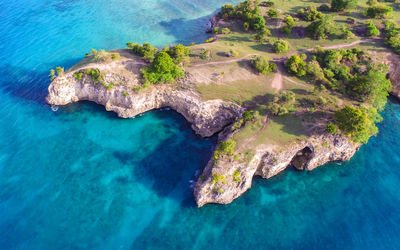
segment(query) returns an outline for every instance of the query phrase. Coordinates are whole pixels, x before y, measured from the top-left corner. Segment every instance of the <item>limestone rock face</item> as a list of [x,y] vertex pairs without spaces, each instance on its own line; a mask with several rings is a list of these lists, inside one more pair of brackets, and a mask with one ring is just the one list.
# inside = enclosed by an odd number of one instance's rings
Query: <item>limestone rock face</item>
[[236,117],[240,115],[243,109],[237,105],[219,100],[203,101],[197,93],[185,87],[178,88],[168,85],[152,86],[139,92],[135,92],[124,86],[116,86],[112,90],[108,90],[100,84],[93,84],[89,79],[78,81],[70,75],[56,78],[49,87],[49,94],[46,99],[49,104],[56,105],[64,105],[75,102],[84,100],[91,101],[105,106],[106,110],[116,112],[121,118],[129,118],[150,110],[165,107],[171,107],[185,117],[192,125],[194,131],[204,137],[208,137],[220,131],[226,126],[234,121]]
[[[289,165],[293,165],[296,169],[309,171],[328,162],[335,161],[348,161],[353,156],[360,146],[360,144],[354,144],[348,138],[338,135],[323,135],[312,137],[294,144],[279,152],[270,149],[258,150],[249,163],[221,159],[216,166],[212,160],[209,162],[202,175],[196,183],[194,193],[197,204],[200,207],[208,203],[213,203],[228,204],[245,192],[251,187],[253,176],[257,175],[266,178],[270,178],[285,170]],[[224,181],[219,181],[215,182],[214,175],[224,176]],[[234,171],[240,172],[239,179],[235,180]]]
[[392,90],[391,94],[396,97],[400,100],[400,63],[398,58],[396,57],[398,56],[391,56],[392,58],[396,58],[396,60],[391,61],[391,63],[389,65],[389,77],[392,83]]
[[[137,86],[139,77],[137,71],[132,69],[139,64],[134,61],[129,60],[116,63],[102,64],[89,64],[56,78],[49,87],[49,93],[46,99],[49,104],[56,105],[66,105],[70,103],[81,101],[91,101],[104,106],[106,110],[116,112],[120,117],[129,118],[150,110],[165,107],[170,107],[184,116],[192,125],[194,131],[204,137],[209,137],[219,132],[218,141],[224,141],[232,136],[232,125],[242,114],[244,109],[236,104],[219,100],[204,101],[197,92],[191,82],[194,82],[190,75],[174,84],[151,85],[150,87],[136,91],[132,90]],[[233,157],[221,156],[216,163],[212,158],[208,163],[195,185],[194,190],[195,199],[199,207],[209,203],[228,204],[251,188],[253,177],[257,175],[265,178],[269,178],[278,174],[291,164],[300,170],[311,170],[330,161],[345,161],[351,158],[360,145],[354,144],[344,137],[321,134],[295,142],[281,150],[268,146],[255,149],[253,153],[239,159]],[[79,72],[91,68],[96,68],[100,70],[104,79],[103,84],[96,83],[86,74],[79,81],[73,76],[73,72]],[[105,88],[113,82],[119,82],[114,87]]]

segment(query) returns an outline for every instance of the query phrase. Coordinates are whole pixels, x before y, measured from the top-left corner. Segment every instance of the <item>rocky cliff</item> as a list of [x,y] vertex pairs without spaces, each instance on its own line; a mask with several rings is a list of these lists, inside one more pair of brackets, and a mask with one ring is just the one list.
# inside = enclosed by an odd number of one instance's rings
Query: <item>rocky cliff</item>
[[[104,106],[106,110],[116,112],[120,117],[128,118],[153,109],[165,107],[170,107],[183,115],[192,125],[193,130],[205,138],[219,132],[219,140],[224,141],[232,135],[232,125],[236,118],[241,116],[244,110],[238,105],[220,100],[204,101],[195,90],[192,84],[190,75],[174,84],[154,85],[147,88],[134,90],[139,78],[138,70],[134,70],[134,65],[140,64],[125,59],[118,62],[100,64],[96,63],[78,67],[56,78],[49,87],[49,94],[46,99],[49,104],[56,105],[64,105],[74,102],[86,100],[95,102]],[[244,159],[233,159],[233,157],[223,156],[219,159],[217,165],[212,158],[195,184],[194,193],[198,207],[208,203],[229,203],[251,187],[253,177],[257,175],[266,178],[273,177],[291,164],[300,170],[311,170],[330,161],[344,161],[349,160],[361,145],[351,143],[346,137],[321,134],[291,144],[283,149],[279,149],[271,147],[257,148],[254,154]],[[83,74],[83,78],[74,77],[74,73],[84,72],[84,70],[93,68],[101,70],[104,81],[100,84],[95,81],[88,75]]]
[[124,86],[116,86],[109,90],[99,83],[95,84],[87,76],[78,81],[73,76],[73,71],[55,79],[49,87],[49,94],[46,99],[49,104],[56,105],[65,105],[71,103],[85,100],[94,102],[102,105],[109,111],[113,111],[123,118],[129,118],[153,109],[165,107],[171,107],[185,117],[192,125],[194,131],[204,137],[208,137],[220,131],[226,126],[234,121],[237,116],[242,112],[242,108],[234,104],[219,100],[203,101],[197,93],[188,86],[184,85],[187,80],[178,83],[179,87],[168,85],[153,86],[135,93],[131,88]]
[[338,135],[335,136],[325,134],[312,137],[306,140],[294,143],[284,149],[278,151],[270,148],[258,149],[249,162],[238,161],[228,157],[219,160],[217,165],[211,159],[195,186],[194,195],[199,208],[208,203],[215,203],[226,204],[230,203],[241,195],[251,187],[253,176],[260,176],[264,178],[269,178],[274,176],[286,169],[290,164],[300,170],[312,170],[328,162],[335,161],[348,161],[353,156],[360,146],[360,144],[355,144],[345,137]]

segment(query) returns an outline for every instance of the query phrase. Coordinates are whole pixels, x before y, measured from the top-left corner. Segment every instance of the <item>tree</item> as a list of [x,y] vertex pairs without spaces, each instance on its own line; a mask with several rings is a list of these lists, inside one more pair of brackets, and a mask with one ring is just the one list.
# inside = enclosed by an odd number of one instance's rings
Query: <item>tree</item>
[[253,18],[251,23],[250,24],[251,28],[255,30],[259,30],[265,27],[266,23],[264,18],[261,16],[255,16],[257,17]]
[[285,25],[281,27],[282,32],[287,33],[285,34],[290,34],[292,30],[292,29],[295,25],[295,22],[292,16],[289,15],[285,17],[284,21]]
[[173,59],[176,64],[178,64],[187,60],[190,52],[190,49],[187,47],[181,44],[179,44],[169,49],[169,51],[168,52]]
[[153,83],[159,83],[172,82],[176,79],[184,76],[182,69],[175,65],[171,57],[165,52],[160,52],[156,54],[156,55],[153,61],[149,66],[143,67],[141,71],[144,79],[148,82]]
[[308,26],[307,26],[306,30],[312,38],[320,40],[321,39],[325,39],[331,34],[335,31],[335,24],[334,24],[332,16],[328,15],[325,15],[320,19],[313,22]]
[[344,11],[346,9],[352,9],[356,7],[357,5],[357,0],[332,0],[331,3],[331,9],[334,11]]
[[303,58],[299,55],[293,55],[289,57],[286,63],[286,67],[287,67],[289,73],[293,74],[299,77],[305,76],[306,74],[306,63]]
[[51,68],[49,76],[51,81],[52,81],[56,78],[55,71],[56,70],[52,69]]
[[378,113],[376,109],[372,108],[368,110],[366,109],[360,109],[350,106],[346,106],[340,110],[335,112],[335,117],[338,123],[339,129],[346,135],[350,137],[354,142],[361,143],[367,143],[370,137],[377,134],[378,130],[374,122],[380,122],[382,119]]
[[393,12],[393,8],[390,7],[383,4],[377,4],[367,8],[366,15],[367,17],[374,18],[378,18],[382,19],[389,15]]
[[258,31],[254,37],[254,38],[257,42],[261,42],[265,40],[267,36],[271,35],[271,34],[270,30],[265,27],[264,27],[259,31]]
[[144,58],[145,61],[151,62],[153,61],[158,50],[156,47],[152,46],[148,43],[147,42],[142,45],[133,43],[132,42],[128,42],[127,45],[128,48],[132,49],[133,53],[134,53]]
[[315,7],[307,7],[300,9],[297,13],[297,15],[302,19],[306,21],[314,21],[320,19],[324,16],[324,14],[318,11],[317,11]]
[[378,29],[375,25],[375,24],[370,21],[371,22],[366,23],[365,28],[366,26],[366,36],[369,37],[373,37],[378,36],[380,35],[380,31]]
[[279,13],[276,9],[272,9],[272,8],[267,11],[267,16],[271,18],[275,18],[278,17]]
[[369,70],[367,74],[361,75],[357,75],[350,81],[348,86],[350,94],[359,100],[367,102],[371,104],[381,112],[386,104],[389,93],[391,91],[392,85],[390,80],[386,78],[387,73],[388,69],[386,65],[381,64]]
[[253,60],[252,58],[252,66],[260,73],[265,75],[272,71],[273,69],[272,63],[271,65],[265,58],[260,56],[256,56]]
[[355,36],[353,32],[352,32],[346,27],[342,27],[341,32],[342,30],[341,38],[343,39],[347,39],[345,40],[353,38]]
[[278,40],[274,42],[273,47],[275,52],[278,53],[284,53],[288,51],[289,49],[289,43],[287,41],[283,40]]

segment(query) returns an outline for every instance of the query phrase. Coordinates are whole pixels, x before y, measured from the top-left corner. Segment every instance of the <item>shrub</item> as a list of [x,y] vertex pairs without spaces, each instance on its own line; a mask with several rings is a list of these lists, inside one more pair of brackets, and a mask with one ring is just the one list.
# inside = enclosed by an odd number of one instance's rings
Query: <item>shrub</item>
[[214,27],[212,31],[212,33],[217,34],[227,34],[231,33],[231,30],[228,28],[224,28]]
[[357,5],[357,0],[332,0],[331,3],[331,9],[334,11],[342,11],[346,9],[352,9],[356,7]]
[[279,13],[278,10],[274,9],[270,8],[272,9],[269,9],[267,12],[267,16],[271,18],[275,18],[278,17]]
[[144,43],[143,45],[131,43],[132,42],[128,42],[127,45],[128,48],[132,49],[133,53],[134,53],[144,58],[145,61],[151,62],[153,61],[158,50],[156,47],[152,46],[148,43]]
[[218,173],[213,173],[212,175],[211,184],[215,184],[219,182],[221,182],[225,184],[226,184],[225,176],[224,175],[216,174]]
[[285,65],[286,65],[287,68],[289,73],[295,75],[299,77],[305,76],[306,74],[306,63],[300,55],[294,55],[289,57]]
[[327,4],[323,4],[317,8],[318,11],[325,12],[329,12],[331,10],[329,6]]
[[385,22],[385,40],[384,38],[385,43],[395,50],[395,52],[400,54],[400,30],[396,24],[390,21],[386,21],[388,22]]
[[252,58],[252,64],[255,69],[260,73],[265,75],[269,73],[271,68],[270,69],[269,63],[265,58],[260,56],[256,56],[253,60]]
[[382,19],[390,15],[393,11],[394,10],[390,7],[383,4],[377,4],[375,5],[367,8],[366,14],[367,17],[372,18],[378,18]]
[[56,77],[55,71],[56,70],[52,69],[51,68],[49,76],[51,81],[53,81]]
[[231,49],[230,50],[228,54],[229,57],[237,57],[239,54],[240,53],[235,50]]
[[112,53],[111,55],[111,59],[114,60],[116,60],[120,58],[120,54],[118,53]]
[[277,40],[273,45],[274,51],[277,53],[283,53],[288,52],[289,48],[289,43],[287,41],[283,40]]
[[206,43],[210,43],[214,41],[216,39],[213,37],[208,38],[205,42]]
[[269,64],[269,68],[270,72],[276,72],[277,70],[277,65],[275,63],[271,62]]
[[98,52],[94,54],[94,60],[97,62],[103,62],[107,60],[108,57],[109,59],[109,53],[104,50],[102,50],[98,51]]
[[295,25],[295,22],[292,16],[289,15],[285,17],[284,21],[285,25],[284,26],[283,25],[281,29],[283,33],[290,34],[292,29]]
[[331,134],[334,135],[338,134],[338,126],[336,124],[332,123],[328,123],[326,126],[325,130],[326,132]]
[[178,64],[180,63],[188,60],[189,52],[190,54],[190,49],[187,47],[181,44],[178,44],[170,49],[169,49],[168,53],[173,59],[174,63]]
[[58,67],[57,65],[56,70],[58,76],[62,76],[64,73],[64,68],[63,68],[59,66]]
[[341,37],[343,39],[347,39],[345,40],[353,38],[355,36],[353,32],[351,32],[348,28],[344,27],[342,27],[341,32],[342,32]]
[[250,26],[248,22],[244,22],[243,25],[244,30],[247,31],[249,30]]
[[373,37],[378,36],[380,35],[380,31],[378,29],[372,22],[368,22],[368,24],[367,22],[365,26],[366,28],[366,36],[369,37]]
[[126,98],[129,94],[127,92],[123,91],[123,94]]
[[259,42],[263,41],[265,40],[267,36],[271,35],[271,34],[270,30],[264,27],[256,33],[254,37],[255,40]]
[[240,182],[241,180],[240,176],[240,172],[237,170],[236,170],[233,175],[233,178],[235,182]]
[[72,75],[74,76],[76,80],[81,80],[83,76],[83,72],[76,72]]
[[201,52],[200,57],[201,59],[206,60],[211,58],[211,51],[206,49],[205,49]]
[[243,113],[242,117],[244,121],[244,122],[253,121],[259,116],[259,115],[258,111],[250,110],[251,111],[246,111]]
[[313,22],[308,26],[306,28],[307,33],[313,38],[316,39],[320,40],[321,39],[325,39],[331,34],[335,31],[335,24],[334,24],[332,16],[326,15],[320,19]]
[[155,57],[153,62],[148,66],[142,68],[141,71],[146,82],[155,83],[160,83],[171,82],[175,81],[175,79],[183,77],[184,73],[181,68],[175,65],[171,57],[165,52],[159,52]]
[[264,2],[260,3],[260,6],[266,7],[270,7],[274,6],[275,3],[271,1],[262,1]]
[[315,9],[315,7],[305,7],[307,8],[303,8],[298,11],[297,14],[300,18],[306,21],[314,21],[320,19],[324,16],[323,13],[320,12]]
[[236,144],[236,142],[231,139],[228,140],[223,142],[220,142],[216,150],[215,149],[214,158],[217,159],[222,155],[224,154],[227,155],[233,155],[235,150]]

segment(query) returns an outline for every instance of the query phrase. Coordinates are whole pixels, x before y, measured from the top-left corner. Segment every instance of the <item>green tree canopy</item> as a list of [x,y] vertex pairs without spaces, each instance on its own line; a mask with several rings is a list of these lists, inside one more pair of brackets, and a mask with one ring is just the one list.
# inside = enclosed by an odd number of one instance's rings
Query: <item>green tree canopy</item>
[[334,11],[343,11],[347,9],[354,9],[357,5],[357,0],[332,0],[331,3],[331,9]]
[[172,82],[176,79],[184,76],[182,69],[175,65],[171,57],[165,52],[158,52],[150,66],[144,67],[141,71],[145,80],[151,83],[159,83]]
[[379,122],[383,119],[378,113],[376,109],[372,108],[368,110],[363,108],[361,109],[350,106],[346,106],[340,110],[335,112],[335,117],[338,123],[339,129],[346,135],[350,137],[354,142],[363,143],[367,143],[370,137],[377,134],[378,129],[374,123]]

